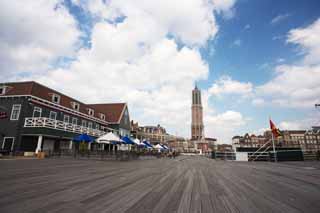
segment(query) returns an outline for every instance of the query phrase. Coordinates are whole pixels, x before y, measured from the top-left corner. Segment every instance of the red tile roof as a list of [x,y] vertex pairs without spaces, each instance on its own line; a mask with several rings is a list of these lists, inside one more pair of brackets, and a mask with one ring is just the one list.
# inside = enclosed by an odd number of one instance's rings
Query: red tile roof
[[90,104],[89,106],[96,110],[98,110],[100,111],[106,115],[106,121],[112,123],[119,123],[121,119],[123,113],[126,106],[126,103],[113,103],[109,104]]
[[60,105],[68,108],[72,109],[72,102],[80,103],[80,109],[79,111],[85,114],[88,114],[88,108],[94,109],[94,117],[101,119],[100,118],[100,113],[105,115],[107,122],[115,123],[119,123],[123,111],[126,105],[125,103],[98,104],[86,104],[79,101],[61,93],[55,90],[33,81],[29,81],[25,82],[20,82],[0,83],[0,86],[4,84],[7,88],[5,95],[30,95],[38,97],[51,102],[52,100],[52,93],[56,94],[60,96]]

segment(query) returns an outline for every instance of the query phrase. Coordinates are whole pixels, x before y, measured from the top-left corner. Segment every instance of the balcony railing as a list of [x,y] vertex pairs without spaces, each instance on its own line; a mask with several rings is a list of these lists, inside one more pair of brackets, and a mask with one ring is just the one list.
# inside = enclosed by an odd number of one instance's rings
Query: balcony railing
[[81,134],[85,133],[92,136],[97,137],[98,137],[107,133],[106,132],[96,129],[89,128],[69,123],[44,117],[29,117],[25,119],[24,127],[30,127],[47,128],[64,131],[76,133]]

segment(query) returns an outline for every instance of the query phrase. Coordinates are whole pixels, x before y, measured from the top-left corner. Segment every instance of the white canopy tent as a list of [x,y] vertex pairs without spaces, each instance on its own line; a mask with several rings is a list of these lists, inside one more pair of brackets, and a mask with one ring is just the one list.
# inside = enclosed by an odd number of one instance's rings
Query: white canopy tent
[[100,143],[104,143],[109,144],[112,142],[123,142],[118,136],[111,132],[108,133],[96,139],[96,142]]
[[141,143],[139,139],[137,138],[132,141],[137,145],[141,145]]
[[160,144],[158,144],[154,146],[154,148],[159,150],[164,149]]
[[[112,142],[117,142],[115,143],[123,142],[117,135],[111,132],[108,133],[96,139],[96,142],[102,144],[102,149],[104,149],[104,144],[108,144],[112,144]],[[109,152],[110,150],[110,145],[109,146]]]

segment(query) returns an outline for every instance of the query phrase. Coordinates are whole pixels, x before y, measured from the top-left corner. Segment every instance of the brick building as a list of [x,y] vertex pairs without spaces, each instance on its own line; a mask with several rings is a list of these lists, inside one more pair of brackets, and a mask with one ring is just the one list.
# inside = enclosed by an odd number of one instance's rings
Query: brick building
[[184,138],[168,134],[165,128],[158,124],[157,126],[139,126],[138,122],[131,121],[131,136],[140,140],[144,140],[144,139],[148,140],[151,144],[157,144],[159,143],[164,144],[168,144],[169,141],[184,140]]
[[[309,152],[315,152],[320,151],[320,132],[318,128],[314,127],[310,130],[285,130],[281,131],[281,136],[275,139],[275,143],[277,147],[288,148],[300,148],[304,151]],[[238,147],[255,148],[259,147],[266,143],[267,141],[271,141],[272,138],[271,131],[265,131],[263,135],[258,136],[246,134],[243,136],[234,136],[232,139],[232,144],[234,151]]]

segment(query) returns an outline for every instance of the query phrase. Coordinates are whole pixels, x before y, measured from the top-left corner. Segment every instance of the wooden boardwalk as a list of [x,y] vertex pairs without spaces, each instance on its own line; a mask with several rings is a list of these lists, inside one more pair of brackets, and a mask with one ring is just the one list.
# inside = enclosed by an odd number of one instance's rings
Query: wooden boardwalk
[[173,159],[136,160],[127,162],[60,159],[30,160],[0,160],[0,213],[11,212],[17,213],[38,212],[134,212],[138,213],[149,212],[220,212],[255,212],[283,212],[287,213],[304,212],[320,212],[320,166],[319,162],[306,163],[302,162],[290,163],[246,162],[234,162],[216,161],[202,157],[190,156],[190,157],[183,156]]

